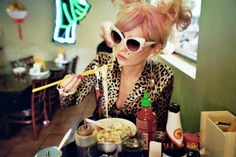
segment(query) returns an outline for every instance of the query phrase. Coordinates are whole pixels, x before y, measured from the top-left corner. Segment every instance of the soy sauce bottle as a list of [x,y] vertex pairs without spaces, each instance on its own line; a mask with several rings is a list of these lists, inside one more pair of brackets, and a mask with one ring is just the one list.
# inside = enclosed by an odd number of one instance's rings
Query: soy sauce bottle
[[152,110],[151,104],[151,100],[148,98],[148,94],[147,91],[144,91],[144,95],[142,99],[141,98],[141,103],[142,109],[137,114],[136,120],[137,134],[140,138],[141,136],[143,140],[143,145],[144,153],[148,151],[149,147],[150,140],[151,141],[155,140],[155,138],[157,125],[156,127],[156,115]]
[[180,117],[180,105],[176,103],[171,103],[169,106],[168,112],[168,116],[166,130],[166,134],[163,142],[162,143],[162,157],[186,157],[187,155],[187,150],[183,142],[183,134]]

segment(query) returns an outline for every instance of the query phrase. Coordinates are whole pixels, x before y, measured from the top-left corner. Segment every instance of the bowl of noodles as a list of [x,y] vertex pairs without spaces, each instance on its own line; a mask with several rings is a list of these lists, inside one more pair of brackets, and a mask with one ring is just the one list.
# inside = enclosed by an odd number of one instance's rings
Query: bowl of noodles
[[121,151],[121,147],[122,139],[128,136],[132,136],[136,134],[136,128],[135,124],[128,120],[120,118],[108,118],[99,120],[98,121],[110,129],[98,129],[97,132],[97,141],[98,145],[101,145],[103,143],[113,143],[118,145],[118,151]]

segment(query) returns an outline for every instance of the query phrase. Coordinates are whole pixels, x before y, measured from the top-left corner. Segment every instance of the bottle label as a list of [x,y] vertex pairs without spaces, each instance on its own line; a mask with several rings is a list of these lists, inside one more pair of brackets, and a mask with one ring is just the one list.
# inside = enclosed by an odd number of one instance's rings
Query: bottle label
[[138,119],[136,119],[137,133],[138,135],[142,136],[144,144],[144,150],[148,150],[149,144],[149,142],[155,139],[156,126],[156,122],[154,121],[142,121]]
[[171,140],[174,143],[178,146],[179,146],[180,148],[183,143],[183,132],[180,119],[180,112],[176,113],[170,112],[168,112],[168,117],[166,129],[166,132],[168,136]]
[[148,138],[148,133],[142,133],[143,142],[143,146],[144,150],[148,150],[149,141]]
[[[173,157],[168,155],[167,155],[164,153],[162,153],[162,157]],[[187,157],[187,154],[186,154],[182,156],[178,156],[181,157]]]
[[146,132],[155,132],[156,130],[156,121],[155,120],[150,122],[148,121],[141,121],[143,120],[136,119],[136,121],[137,129],[142,130]]

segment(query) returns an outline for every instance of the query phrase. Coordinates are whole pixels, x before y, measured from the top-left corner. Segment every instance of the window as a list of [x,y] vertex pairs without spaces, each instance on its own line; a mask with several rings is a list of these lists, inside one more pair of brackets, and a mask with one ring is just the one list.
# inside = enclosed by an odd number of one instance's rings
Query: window
[[[179,32],[176,30],[174,30],[170,38],[169,42],[174,44],[174,52],[189,59],[195,61],[197,60],[197,49],[198,45],[199,27],[199,20],[201,8],[201,0],[187,0],[187,6],[189,6],[192,12],[192,19],[191,23],[188,28],[184,31],[183,32]],[[158,0],[150,0],[151,5],[152,4],[156,4]]]

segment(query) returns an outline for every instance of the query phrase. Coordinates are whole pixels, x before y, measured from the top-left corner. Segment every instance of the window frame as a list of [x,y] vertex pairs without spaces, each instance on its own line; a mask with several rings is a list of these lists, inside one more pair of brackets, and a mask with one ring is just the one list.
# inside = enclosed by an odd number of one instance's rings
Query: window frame
[[[201,9],[201,6],[202,0],[187,0],[187,5],[191,8],[192,12],[192,17],[193,15],[192,21],[188,28],[185,31],[181,32],[177,32],[176,30],[173,30],[173,32],[169,40],[173,45],[174,43],[174,53],[181,56],[186,58],[194,62],[198,61],[197,60],[197,56],[199,36],[199,21]],[[180,42],[181,38],[178,38],[180,36],[187,36],[187,33],[189,33],[192,31],[196,33],[196,38],[198,39],[195,39],[196,44],[192,47],[190,42],[188,41],[185,43],[188,47],[189,45],[192,49],[180,48],[181,43],[182,44],[184,44]],[[159,0],[149,0],[148,2],[153,5],[157,5],[158,1]],[[177,37],[175,36],[179,36]],[[198,3],[195,3],[196,2]]]

